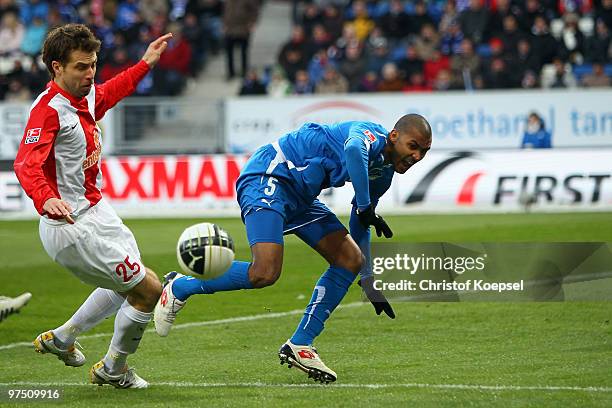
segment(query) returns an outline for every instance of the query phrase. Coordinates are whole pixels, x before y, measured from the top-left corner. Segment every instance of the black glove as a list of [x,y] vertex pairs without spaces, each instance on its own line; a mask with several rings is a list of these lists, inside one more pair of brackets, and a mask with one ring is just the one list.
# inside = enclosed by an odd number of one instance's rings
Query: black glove
[[361,224],[365,227],[374,226],[377,236],[380,237],[383,235],[387,238],[391,238],[394,234],[388,225],[381,216],[376,214],[372,206],[370,205],[364,210],[357,210],[357,215]]
[[374,307],[376,314],[379,315],[383,312],[388,315],[391,319],[395,319],[395,314],[391,306],[388,301],[385,297],[382,292],[374,288],[373,285],[374,278],[370,276],[362,279],[358,281],[359,286],[361,286],[365,293],[367,297],[370,301]]

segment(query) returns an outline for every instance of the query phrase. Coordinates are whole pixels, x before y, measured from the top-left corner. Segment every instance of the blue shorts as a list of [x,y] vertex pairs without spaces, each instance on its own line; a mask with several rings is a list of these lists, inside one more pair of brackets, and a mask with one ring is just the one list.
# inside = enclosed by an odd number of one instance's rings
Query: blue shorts
[[[237,197],[241,210],[241,216],[246,226],[248,239],[251,246],[259,242],[263,242],[283,244],[283,234],[295,234],[313,248],[325,236],[333,232],[346,229],[333,212],[317,199],[309,200],[297,191],[290,178],[282,177],[282,169],[277,168],[273,175],[267,174],[265,170],[260,173],[241,174],[237,182]],[[256,166],[262,169],[269,168],[269,164],[274,158],[274,151],[269,149],[265,150],[260,149],[246,164],[252,168]]]

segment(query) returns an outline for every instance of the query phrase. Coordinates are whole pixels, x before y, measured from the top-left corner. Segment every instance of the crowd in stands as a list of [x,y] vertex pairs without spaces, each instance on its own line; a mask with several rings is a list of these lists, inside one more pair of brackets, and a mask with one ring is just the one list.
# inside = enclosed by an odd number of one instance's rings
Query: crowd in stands
[[359,0],[346,3],[342,0],[300,3],[290,38],[279,51],[277,64],[260,75],[255,71],[249,72],[240,93],[244,95],[265,93],[274,96],[317,93],[441,91],[457,89],[474,90],[480,89],[601,87],[611,85],[612,66],[611,61],[612,0]]
[[176,95],[181,93],[188,78],[194,76],[203,68],[210,53],[216,53],[220,50],[222,41],[221,21],[223,6],[222,0],[69,0],[0,0],[0,100],[13,101],[29,101],[42,91],[49,80],[47,69],[40,58],[43,42],[49,30],[66,23],[83,23],[88,25],[102,42],[98,58],[97,82],[105,81],[139,60],[149,43],[160,35],[169,31],[175,33],[157,67],[139,85],[135,95]]

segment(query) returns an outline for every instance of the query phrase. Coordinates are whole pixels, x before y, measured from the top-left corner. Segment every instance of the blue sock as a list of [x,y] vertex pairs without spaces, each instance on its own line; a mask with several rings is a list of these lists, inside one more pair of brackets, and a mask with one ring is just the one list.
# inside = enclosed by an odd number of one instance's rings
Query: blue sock
[[348,270],[336,267],[330,266],[328,270],[321,276],[316,285],[310,302],[299,325],[292,337],[291,342],[297,345],[311,345],[315,337],[319,335],[324,327],[324,323],[344,297],[348,289],[355,279],[356,275]]
[[193,294],[210,294],[221,291],[229,291],[241,289],[252,289],[253,287],[248,277],[248,270],[251,264],[247,262],[238,261],[234,261],[228,270],[222,275],[216,278],[209,280],[202,280],[188,276],[182,277],[174,281],[172,288],[172,292],[179,300],[183,301]]

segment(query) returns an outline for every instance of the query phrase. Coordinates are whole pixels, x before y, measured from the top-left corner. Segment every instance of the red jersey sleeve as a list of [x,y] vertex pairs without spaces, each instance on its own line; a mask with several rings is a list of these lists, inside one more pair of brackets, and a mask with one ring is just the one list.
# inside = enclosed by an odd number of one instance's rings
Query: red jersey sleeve
[[122,99],[132,94],[136,89],[138,83],[143,79],[150,69],[149,65],[145,61],[141,60],[139,62],[111,79],[100,85],[95,85],[96,98],[95,117],[96,121],[102,119],[105,113],[114,106]]
[[43,205],[50,198],[61,198],[57,188],[55,163],[53,147],[59,130],[59,118],[55,110],[45,105],[32,109],[27,125],[14,162],[14,170],[19,181],[26,194],[33,200],[36,210],[42,215],[44,214]]

